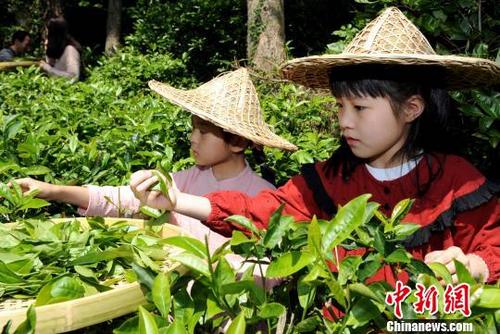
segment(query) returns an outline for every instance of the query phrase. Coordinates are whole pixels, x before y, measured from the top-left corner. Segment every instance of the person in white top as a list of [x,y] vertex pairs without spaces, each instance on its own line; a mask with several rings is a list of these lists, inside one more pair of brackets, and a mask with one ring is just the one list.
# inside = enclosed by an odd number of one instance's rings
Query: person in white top
[[48,24],[48,33],[46,43],[47,50],[46,53],[46,61],[41,61],[40,64],[41,69],[46,72],[49,76],[64,77],[75,81],[79,81],[81,64],[80,57],[80,52],[81,48],[80,44],[69,35],[67,23],[63,17],[51,18]]

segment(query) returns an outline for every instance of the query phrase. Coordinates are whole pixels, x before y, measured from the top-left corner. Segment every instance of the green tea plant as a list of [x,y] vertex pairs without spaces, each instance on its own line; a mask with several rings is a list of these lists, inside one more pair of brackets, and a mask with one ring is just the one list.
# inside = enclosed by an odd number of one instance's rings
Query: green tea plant
[[28,210],[37,209],[50,205],[47,201],[35,197],[40,191],[31,191],[23,194],[22,190],[16,182],[12,182],[12,187],[10,187],[6,184],[0,182],[0,223],[9,222],[18,217],[22,217],[27,215]]
[[[282,207],[273,214],[265,231],[257,229],[249,219],[238,216],[229,217],[228,221],[244,229],[234,232],[230,242],[211,253],[201,241],[187,237],[166,238],[163,243],[180,247],[185,251],[172,258],[191,270],[185,275],[148,274],[149,287],[152,312],[143,307],[136,316],[123,323],[114,333],[180,333],[211,332],[224,326],[227,332],[236,333],[255,332],[292,333],[314,332],[329,333],[364,333],[385,329],[387,321],[396,319],[393,307],[385,303],[385,296],[394,289],[386,282],[367,283],[367,279],[384,266],[391,268],[395,275],[404,270],[410,277],[409,286],[420,283],[443,290],[437,278],[442,276],[448,284],[451,276],[444,266],[437,264],[429,266],[414,258],[403,246],[402,242],[418,229],[418,225],[400,223],[412,204],[409,200],[402,201],[394,209],[390,217],[385,217],[378,209],[378,204],[368,201],[370,195],[363,195],[342,206],[331,221],[314,219],[310,222],[296,222],[290,217],[281,215]],[[436,318],[472,321],[478,333],[495,331],[495,319],[498,315],[500,288],[475,282],[462,264],[456,262],[459,281],[470,284],[472,312],[471,318],[443,312],[442,302]],[[242,255],[251,266],[243,270],[232,268],[224,257],[229,251],[228,246],[236,254]],[[430,313],[416,314],[411,307],[416,298],[412,297],[402,303],[405,319],[430,319]],[[339,247],[350,250],[363,250],[360,255],[349,255],[340,260],[337,255]],[[334,321],[327,320],[324,315],[325,310],[337,309],[330,314]],[[268,288],[271,280],[280,280],[272,290]]]
[[[134,276],[130,269],[132,261],[153,270],[159,270],[161,262],[168,254],[158,242],[159,237],[153,233],[138,229],[132,229],[130,224],[125,221],[107,227],[101,218],[87,219],[90,228],[83,228],[79,221],[70,219],[64,222],[55,224],[47,220],[27,220],[18,222],[15,226],[0,225],[2,233],[0,258],[1,274],[0,290],[2,298],[32,298],[36,296],[36,305],[43,305],[81,297],[110,289],[109,285],[125,277],[134,281]],[[54,291],[60,292],[62,290],[65,295],[54,295]],[[57,289],[61,285],[68,286],[68,289]]]

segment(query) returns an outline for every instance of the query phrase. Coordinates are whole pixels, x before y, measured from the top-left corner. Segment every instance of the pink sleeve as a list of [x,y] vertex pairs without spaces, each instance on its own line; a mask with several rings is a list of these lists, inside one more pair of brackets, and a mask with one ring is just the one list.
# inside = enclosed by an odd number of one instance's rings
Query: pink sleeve
[[85,216],[124,217],[131,217],[139,211],[140,202],[134,195],[129,186],[118,186],[120,187],[104,186],[102,187],[89,185],[87,187],[89,191],[89,202],[86,209],[82,208],[78,208],[78,213]]

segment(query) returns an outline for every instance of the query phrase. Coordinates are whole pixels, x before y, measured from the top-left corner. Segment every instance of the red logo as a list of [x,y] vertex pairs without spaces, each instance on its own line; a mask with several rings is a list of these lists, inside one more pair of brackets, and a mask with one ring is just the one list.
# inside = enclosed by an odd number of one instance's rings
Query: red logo
[[449,314],[450,313],[454,313],[460,311],[464,316],[468,317],[471,313],[469,300],[470,294],[470,287],[467,283],[463,283],[453,287],[450,283],[446,287],[444,298],[444,312]]
[[417,301],[413,305],[414,309],[416,313],[421,314],[426,310],[430,311],[431,316],[432,315],[438,312],[438,297],[439,293],[436,287],[432,286],[426,289],[424,285],[416,283],[417,291],[414,295],[417,297]]
[[[465,282],[454,287],[450,284],[447,285],[443,297],[444,312],[448,314],[455,313],[459,311],[466,317],[470,316],[471,312],[470,307],[470,286]],[[434,285],[426,289],[424,285],[417,282],[415,296],[417,301],[412,304],[414,311],[418,314],[422,314],[427,310],[432,315],[438,312],[439,291]],[[394,314],[398,319],[402,319],[402,302],[410,295],[412,290],[409,286],[404,285],[401,281],[397,281],[394,292],[387,292],[385,300],[386,304],[390,306],[394,306]]]
[[411,292],[411,288],[405,285],[400,281],[396,281],[396,290],[392,293],[387,293],[385,300],[386,303],[391,306],[394,305],[395,314],[397,318],[401,319],[402,317],[401,303],[409,296]]

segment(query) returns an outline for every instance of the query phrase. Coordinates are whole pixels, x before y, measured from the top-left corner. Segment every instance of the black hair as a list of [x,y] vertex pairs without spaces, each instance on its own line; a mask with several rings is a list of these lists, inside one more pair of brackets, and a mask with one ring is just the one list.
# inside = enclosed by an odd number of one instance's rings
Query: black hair
[[80,52],[81,47],[69,34],[67,21],[62,17],[57,17],[49,20],[48,24],[47,45],[47,49],[46,53],[49,58],[57,59],[61,57],[67,45],[72,45]]
[[[417,95],[421,96],[425,104],[423,113],[411,123],[407,138],[401,149],[395,156],[408,160],[423,157],[428,160],[429,171],[431,176],[425,183],[421,183],[417,172],[418,196],[422,196],[428,189],[432,181],[442,173],[442,164],[437,160],[438,169],[432,171],[430,167],[436,159],[435,152],[451,152],[452,143],[446,127],[451,106],[451,98],[444,88],[442,69],[438,67],[420,67],[376,65],[362,65],[357,67],[333,69],[330,75],[330,86],[332,94],[336,97],[352,97],[369,96],[374,98],[383,97],[388,99],[393,110],[397,114],[403,110],[404,104],[411,96]],[[325,166],[327,173],[336,173],[340,171],[344,181],[348,180],[358,165],[365,161],[354,155],[342,137],[340,147],[333,154]],[[431,77],[436,79],[429,83]],[[433,75],[428,77],[431,70]]]
[[16,30],[12,36],[11,41],[12,45],[13,44],[17,41],[23,42],[26,37],[31,35],[26,31],[20,30],[17,31]]
[[254,146],[252,149],[252,154],[256,164],[259,165],[261,174],[263,179],[274,185],[276,185],[276,173],[274,169],[269,166],[266,162],[266,157],[263,150],[260,148]]

